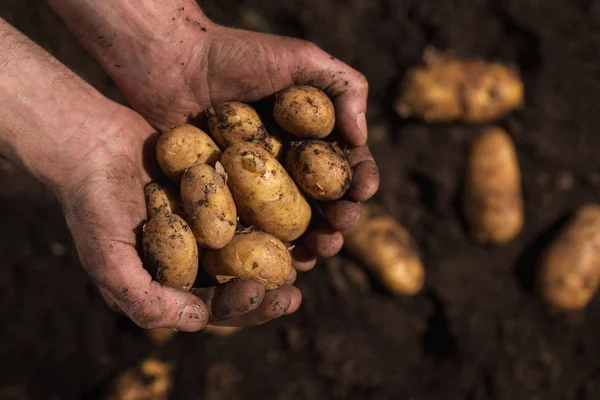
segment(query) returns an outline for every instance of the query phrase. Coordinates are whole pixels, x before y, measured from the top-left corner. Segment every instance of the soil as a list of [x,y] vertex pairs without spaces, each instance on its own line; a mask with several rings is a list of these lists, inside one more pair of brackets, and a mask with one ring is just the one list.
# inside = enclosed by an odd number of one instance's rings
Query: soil
[[[58,204],[47,191],[7,163],[0,164],[0,321],[0,399],[95,399],[114,375],[152,353],[176,364],[174,399],[561,399],[580,400],[600,398],[600,295],[581,313],[566,315],[552,312],[531,292],[530,279],[538,254],[564,220],[576,207],[600,197],[600,78],[600,1],[594,0],[376,0],[222,0],[203,3],[206,13],[220,23],[306,38],[363,72],[370,79],[370,143],[381,168],[382,184],[377,199],[410,230],[420,245],[427,272],[426,289],[418,296],[406,299],[390,296],[364,274],[363,270],[343,254],[325,262],[297,281],[305,300],[297,314],[223,338],[208,334],[182,334],[162,347],[154,345],[143,332],[108,309],[81,267]],[[478,56],[517,64],[523,72],[527,90],[526,106],[501,121],[516,142],[523,173],[527,215],[525,229],[517,240],[501,248],[480,246],[466,234],[456,203],[467,147],[480,127],[456,124],[435,126],[401,121],[391,109],[397,85],[406,69],[419,62],[428,44],[466,56]],[[41,0],[2,0],[0,14],[113,99],[124,100],[112,82],[82,50]]]

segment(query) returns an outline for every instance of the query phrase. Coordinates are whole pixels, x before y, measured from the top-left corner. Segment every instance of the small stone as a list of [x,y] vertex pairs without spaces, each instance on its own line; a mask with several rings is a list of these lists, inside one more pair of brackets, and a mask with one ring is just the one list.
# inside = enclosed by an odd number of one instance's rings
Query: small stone
[[557,190],[562,192],[566,192],[572,190],[575,185],[575,179],[572,173],[566,172],[562,172],[556,175],[555,181],[555,185]]
[[65,255],[66,253],[66,248],[63,244],[56,242],[54,242],[50,244],[50,250],[53,255],[57,257],[61,257]]

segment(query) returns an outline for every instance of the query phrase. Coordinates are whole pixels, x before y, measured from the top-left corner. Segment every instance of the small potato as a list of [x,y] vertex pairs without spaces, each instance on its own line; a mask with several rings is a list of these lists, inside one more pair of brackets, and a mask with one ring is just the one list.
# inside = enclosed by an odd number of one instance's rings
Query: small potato
[[173,213],[182,216],[183,210],[181,206],[181,202],[178,194],[169,187],[159,185],[158,183],[151,183],[146,185],[144,189],[148,218],[151,219],[161,213]]
[[414,240],[410,235],[395,219],[388,215],[376,213],[373,207],[365,206],[361,220],[353,227],[344,232],[344,249],[354,256],[380,280],[383,286],[393,294],[411,296],[419,293],[424,284],[425,274]]
[[238,214],[243,224],[271,234],[283,241],[294,241],[305,232],[311,219],[312,211],[308,203],[280,163],[269,153],[258,145],[244,142],[235,144],[228,148],[224,153],[222,159],[223,166],[228,175],[227,183],[237,206]]
[[172,340],[175,336],[177,332],[173,329],[169,328],[154,328],[146,331],[148,335],[153,342],[158,345],[162,345]]
[[600,205],[590,204],[582,207],[568,224],[558,235],[542,255],[537,273],[537,280],[539,292],[548,303],[557,308],[567,310],[576,310],[585,308],[598,289],[600,282]]
[[285,162],[286,169],[294,181],[303,192],[314,199],[324,201],[332,201],[341,198],[350,186],[352,178],[352,172],[349,162],[340,148],[334,143],[325,142],[320,140],[304,140],[290,143]]
[[159,359],[151,357],[144,360],[137,366],[126,370],[116,377],[111,386],[111,391],[105,398],[109,400],[167,400],[173,387],[173,367],[168,363],[164,362]]
[[494,120],[523,105],[524,90],[523,83],[517,71],[510,67],[497,63],[492,63],[482,60],[462,60],[431,50],[426,53],[424,66],[410,69],[404,78],[399,96],[396,102],[396,110],[402,118],[415,117],[423,118],[426,122],[444,122],[460,120],[471,123],[479,123]]
[[292,86],[277,93],[273,111],[274,118],[278,125],[286,131],[291,134],[301,138],[314,138],[321,139],[327,137],[333,130],[335,123],[335,110],[332,102],[326,94],[319,89],[309,86]]
[[232,239],[236,231],[237,217],[236,205],[223,177],[211,166],[204,164],[196,164],[186,170],[181,180],[181,196],[187,219],[199,246],[216,249],[223,247]]
[[156,279],[162,283],[180,289],[189,290],[193,284],[197,275],[198,267],[198,248],[191,229],[182,218],[174,214],[162,213],[153,218],[144,226],[142,242],[145,261],[156,271]]
[[272,134],[267,131],[255,109],[248,105],[240,102],[230,101],[208,108],[206,112],[208,119],[209,132],[223,151],[234,143],[245,142],[249,142],[254,143],[264,148],[275,157],[279,159],[283,149],[283,145],[281,140],[277,134]]
[[475,239],[483,243],[503,244],[512,240],[521,232],[524,222],[524,210],[521,183],[521,175],[515,149],[512,141],[508,134],[500,128],[492,127],[487,129],[473,142],[468,161],[467,166],[462,205],[466,221],[470,228]]
[[185,124],[173,128],[161,134],[158,140],[156,152],[158,162],[161,168],[166,175],[175,182],[179,182],[184,170],[196,163],[202,163],[213,165],[221,156],[221,152],[218,147],[210,137],[203,131],[189,124]]
[[201,331],[207,334],[211,334],[215,336],[222,337],[227,337],[233,335],[237,333],[243,329],[242,327],[234,326],[227,326],[213,325],[209,324]]
[[283,285],[292,268],[292,262],[290,254],[283,242],[269,234],[257,231],[243,231],[237,233],[229,244],[220,250],[207,250],[204,260],[204,267],[207,273],[222,283],[235,279],[253,280],[262,284],[266,290],[273,290]]

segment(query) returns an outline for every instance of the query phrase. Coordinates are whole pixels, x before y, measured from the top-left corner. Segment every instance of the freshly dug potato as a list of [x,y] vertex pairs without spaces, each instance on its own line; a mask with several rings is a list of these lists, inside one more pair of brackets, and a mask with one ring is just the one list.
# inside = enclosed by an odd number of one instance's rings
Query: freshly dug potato
[[161,213],[173,213],[181,216],[183,212],[181,205],[181,201],[178,194],[168,187],[159,185],[158,183],[151,183],[146,185],[144,189],[148,218],[151,219]]
[[524,223],[524,210],[521,183],[521,174],[514,145],[508,134],[500,128],[492,127],[487,129],[473,142],[468,161],[464,185],[463,204],[463,213],[475,239],[483,243],[503,244],[512,240],[520,233]]
[[214,325],[208,324],[210,325],[206,325],[202,332],[213,335],[221,337],[227,337],[233,335],[237,333],[243,329],[242,327],[234,326],[224,326]]
[[204,260],[204,267],[207,273],[222,283],[229,281],[236,278],[260,282],[266,290],[273,290],[283,285],[292,267],[291,256],[284,243],[278,239],[264,232],[248,231],[237,232],[229,244],[222,249],[214,250],[207,250]]
[[197,242],[202,247],[217,249],[226,245],[232,238],[236,230],[237,218],[236,206],[230,191],[225,182],[225,178],[209,165],[203,164],[196,164],[186,170],[181,180],[181,196],[187,218]]
[[539,292],[548,303],[557,308],[567,310],[583,309],[595,294],[600,284],[600,204],[590,204],[582,207],[568,224],[558,235],[542,255],[537,273],[537,280]]
[[243,224],[271,234],[283,241],[293,241],[302,235],[306,230],[311,219],[311,209],[308,203],[280,163],[273,156],[260,146],[247,142],[234,144],[224,152],[222,159],[223,166],[228,175],[228,184],[236,204],[238,213]]
[[290,134],[302,138],[314,138],[321,139],[327,137],[333,130],[335,123],[335,110],[332,102],[326,94],[319,89],[309,86],[292,86],[277,93],[273,111],[274,118],[278,125]]
[[161,345],[166,343],[172,340],[175,336],[177,332],[170,328],[154,328],[146,331],[151,340],[157,345]]
[[294,181],[303,192],[314,199],[324,201],[332,201],[341,198],[350,186],[352,178],[352,171],[349,163],[343,152],[336,144],[318,140],[305,140],[291,143],[285,159],[285,165],[286,169]]
[[174,214],[162,213],[153,218],[143,227],[143,249],[145,261],[156,271],[156,279],[162,283],[180,289],[189,290],[195,281],[198,269],[198,248],[192,230],[182,218]]
[[175,182],[179,182],[184,170],[196,163],[204,163],[212,165],[219,160],[221,153],[218,147],[210,137],[203,131],[189,124],[185,124],[173,128],[161,134],[158,140],[156,152],[158,163],[165,174]]
[[144,360],[137,366],[126,370],[118,376],[115,379],[111,386],[111,391],[106,398],[108,400],[167,400],[172,389],[173,376],[172,365],[155,358],[149,358]]
[[245,142],[255,143],[264,148],[276,158],[279,158],[283,149],[282,141],[278,135],[267,131],[255,109],[245,103],[230,101],[208,108],[206,111],[208,119],[209,132],[223,151],[234,143]]
[[425,56],[425,66],[410,69],[404,78],[399,96],[396,102],[396,110],[402,118],[419,117],[428,122],[443,122],[459,120],[472,123],[492,121],[523,105],[524,87],[519,74],[514,68],[498,63],[493,63],[482,60],[462,60],[430,50]]
[[411,296],[417,294],[422,288],[424,284],[425,274],[414,240],[406,230],[392,217],[384,213],[378,212],[371,206],[365,206],[361,220],[353,227],[344,232],[344,249],[355,257],[379,279],[384,287],[393,294]]

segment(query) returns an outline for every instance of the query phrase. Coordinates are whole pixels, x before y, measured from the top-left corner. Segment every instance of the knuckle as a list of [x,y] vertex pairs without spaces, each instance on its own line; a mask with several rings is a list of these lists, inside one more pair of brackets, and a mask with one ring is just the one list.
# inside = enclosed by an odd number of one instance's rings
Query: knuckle
[[369,88],[369,83],[367,79],[363,74],[359,73],[357,73],[356,81],[355,79],[357,89],[362,92],[368,92]]

